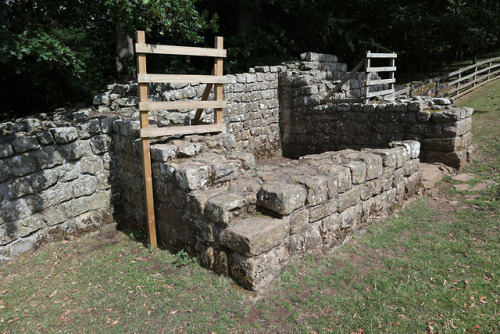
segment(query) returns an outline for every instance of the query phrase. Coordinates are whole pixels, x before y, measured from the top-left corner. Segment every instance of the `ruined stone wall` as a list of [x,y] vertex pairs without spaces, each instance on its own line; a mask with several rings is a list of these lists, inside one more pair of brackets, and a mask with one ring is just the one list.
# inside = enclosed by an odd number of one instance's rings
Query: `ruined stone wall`
[[[236,142],[236,148],[251,151],[261,156],[280,149],[281,145],[279,115],[282,103],[289,104],[292,95],[296,107],[300,104],[307,106],[308,102],[303,99],[304,94],[309,95],[319,93],[325,95],[346,75],[347,64],[338,62],[337,56],[312,53],[301,54],[301,61],[290,62],[277,66],[258,66],[250,69],[248,73],[226,75],[228,82],[224,86],[224,97],[228,104],[224,111],[223,120],[227,125],[228,132],[234,134]],[[94,106],[99,113],[115,112],[133,118],[138,118],[138,87],[136,83],[109,85],[107,91],[94,97]],[[148,87],[150,101],[171,101],[200,99],[206,85],[192,84],[155,84]],[[189,125],[196,112],[195,110],[174,111],[150,112],[150,123],[157,126],[168,126]],[[342,97],[361,96],[364,74],[358,74],[344,85],[337,96]],[[296,90],[282,89],[284,80],[290,79],[297,87],[315,81],[315,86]],[[207,109],[202,116],[203,121],[213,122],[213,109]],[[210,94],[209,99],[214,98]]]
[[[202,149],[203,143],[190,140],[183,143],[156,145],[152,150],[155,157],[153,168],[159,243],[166,247],[175,250],[184,249],[198,258],[203,265],[219,273],[231,276],[240,284],[249,289],[259,289],[264,287],[280,274],[292,257],[301,255],[310,250],[325,247],[330,249],[342,244],[350,234],[363,227],[374,214],[391,211],[396,201],[402,200],[416,192],[420,184],[419,163],[419,143],[414,141],[392,143],[393,148],[367,150],[362,152],[350,150],[311,155],[299,160],[255,164],[252,154],[235,150],[229,145],[217,144],[209,151]],[[185,160],[186,153],[180,153],[189,151],[190,158]]]
[[33,248],[42,243],[69,237],[113,221],[113,212],[112,199],[115,191],[114,184],[112,141],[110,134],[113,117],[88,118],[89,111],[83,110],[69,115],[57,114],[51,118],[41,114],[36,118],[29,118],[15,122],[8,122],[0,124],[0,260]]
[[368,147],[386,147],[391,141],[410,140],[416,140],[422,143],[421,160],[428,162],[441,162],[460,170],[470,157],[472,149],[471,142],[472,108],[454,108],[446,99],[435,99],[440,105],[431,100],[416,98],[415,100],[390,103],[376,103],[372,104],[346,103],[327,105],[316,104],[306,108],[301,107],[297,108],[282,109],[280,124],[281,128],[283,145],[282,149],[284,156],[296,158],[308,154],[339,150],[348,148],[357,149]]

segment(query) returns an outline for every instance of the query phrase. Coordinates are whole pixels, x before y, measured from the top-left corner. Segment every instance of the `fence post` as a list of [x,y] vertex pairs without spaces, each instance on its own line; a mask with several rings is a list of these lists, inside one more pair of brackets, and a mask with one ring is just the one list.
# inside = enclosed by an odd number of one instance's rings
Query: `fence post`
[[[155,221],[153,193],[151,160],[150,151],[150,139],[144,136],[141,140],[142,144],[143,166],[143,172],[144,182],[146,215],[150,247],[157,247],[157,242]],[[137,57],[137,62],[138,74],[146,74],[146,54],[139,54]],[[148,90],[147,83],[139,83],[139,102],[147,102],[148,98]],[[140,110],[140,125],[141,129],[149,128],[148,110]],[[137,31],[137,43],[145,44],[145,31]]]
[[436,83],[434,95],[436,97],[438,97],[439,93],[439,87],[440,81],[438,80],[437,79]]
[[371,65],[370,51],[368,51],[366,56],[365,69],[366,82],[365,89],[365,95],[364,102],[365,104],[368,103],[369,99],[367,98],[369,91],[369,87],[370,87],[369,83],[370,79],[370,74],[368,71]]
[[477,78],[477,74],[476,74],[478,69],[477,65],[474,69],[473,83],[472,87],[475,87],[476,86],[476,82],[475,82]]
[[413,98],[414,96],[414,86],[413,82],[410,86],[410,90],[409,94],[410,98]]
[[[223,58],[215,58],[214,63],[215,76],[223,76]],[[222,108],[214,108],[214,124],[222,124],[223,113]],[[223,101],[223,84],[215,84],[215,100],[219,101]],[[219,49],[223,49],[223,37],[217,36],[215,39],[215,48]]]

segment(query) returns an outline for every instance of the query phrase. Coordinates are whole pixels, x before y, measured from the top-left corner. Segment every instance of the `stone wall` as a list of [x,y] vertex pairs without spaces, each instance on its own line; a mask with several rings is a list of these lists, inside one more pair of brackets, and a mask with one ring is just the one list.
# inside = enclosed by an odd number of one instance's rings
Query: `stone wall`
[[416,140],[422,143],[421,160],[427,162],[440,162],[458,169],[462,168],[465,162],[469,160],[473,151],[471,143],[472,108],[454,108],[448,99],[428,99],[416,98],[411,101],[402,101],[390,103],[375,103],[371,104],[347,103],[324,105],[318,103],[318,96],[312,96],[308,98],[316,103],[306,108],[300,107],[283,108],[280,121],[282,140],[282,150],[284,156],[295,158],[308,154],[339,150],[348,148],[357,149],[369,147],[386,147],[391,141],[410,140]]
[[[255,163],[254,157],[250,153],[234,150],[229,142],[213,145],[211,150],[204,149],[206,143],[188,140],[183,143],[157,145],[151,149],[155,158],[153,169],[159,243],[165,247],[175,250],[184,249],[198,258],[203,265],[219,273],[231,276],[240,284],[249,289],[259,289],[264,287],[281,273],[293,256],[298,256],[310,250],[325,247],[329,249],[341,245],[349,235],[364,226],[370,217],[378,213],[392,211],[395,201],[400,201],[416,192],[420,184],[419,163],[419,143],[414,141],[392,142],[393,148],[367,150],[362,152],[349,150],[307,156],[299,160],[284,160]],[[190,157],[185,159],[187,150]]]
[[[302,61],[291,62],[278,66],[258,66],[250,69],[248,73],[226,75],[228,83],[224,85],[224,96],[228,103],[228,107],[224,111],[223,120],[227,125],[228,132],[234,134],[236,142],[236,148],[243,149],[256,153],[260,156],[265,155],[280,149],[281,145],[279,121],[280,108],[283,108],[282,103],[289,103],[288,96],[294,96],[296,106],[303,102],[302,96],[306,93],[310,95],[319,92],[324,95],[346,75],[347,67],[346,63],[339,63],[336,56],[312,53],[301,54]],[[96,96],[94,100],[94,106],[97,112],[104,113],[115,112],[129,118],[138,118],[139,114],[136,108],[138,101],[138,88],[137,83],[109,85],[107,91]],[[155,84],[148,87],[150,101],[170,101],[199,99],[206,85],[192,84]],[[195,114],[195,110],[183,111],[160,111],[150,113],[150,123],[157,126],[170,126],[189,125]],[[359,74],[347,82],[336,96],[341,97],[361,96],[364,74]],[[316,83],[314,87],[292,92],[288,89],[283,90],[283,80],[289,78],[297,85],[303,85],[302,82],[308,83],[312,80]],[[207,109],[202,116],[203,121],[213,122],[213,109]],[[212,94],[209,99],[213,98]]]
[[0,260],[33,248],[42,243],[69,237],[113,221],[113,205],[114,183],[112,141],[110,135],[112,122],[117,118],[104,117],[88,119],[89,111],[84,110],[71,114],[57,114],[50,118],[42,114],[35,118],[29,118],[0,124]]

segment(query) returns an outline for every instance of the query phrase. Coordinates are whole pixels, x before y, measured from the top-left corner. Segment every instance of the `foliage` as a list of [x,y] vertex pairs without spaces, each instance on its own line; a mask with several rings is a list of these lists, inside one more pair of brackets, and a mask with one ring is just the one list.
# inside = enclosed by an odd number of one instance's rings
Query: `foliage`
[[[170,0],[98,0],[94,1],[74,0],[55,1],[51,0],[1,1],[0,8],[2,46],[0,48],[0,82],[4,90],[0,102],[0,110],[7,116],[34,112],[49,111],[63,103],[88,102],[92,94],[103,89],[105,83],[117,80],[116,57],[117,32],[133,37],[136,30],[146,30],[152,38],[159,41],[183,43],[198,43],[202,41],[201,32],[211,29],[216,29],[215,21],[216,17],[209,18],[206,14],[198,13],[194,5],[196,1]],[[126,68],[133,68],[133,59],[129,58]]]
[[177,258],[177,262],[180,266],[184,266],[189,264],[191,263],[195,263],[196,261],[196,259],[190,256],[186,251],[182,249],[183,250],[178,251],[175,255]]

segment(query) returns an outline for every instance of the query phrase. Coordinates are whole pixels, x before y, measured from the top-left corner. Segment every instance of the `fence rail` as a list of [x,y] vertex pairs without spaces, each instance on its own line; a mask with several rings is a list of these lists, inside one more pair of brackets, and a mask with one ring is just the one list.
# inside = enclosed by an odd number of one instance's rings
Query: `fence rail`
[[[393,96],[394,92],[395,92],[394,85],[396,81],[395,76],[396,67],[395,64],[395,60],[397,57],[397,53],[373,53],[368,50],[366,57],[361,60],[348,75],[335,86],[333,90],[329,92],[322,102],[323,103],[354,102],[367,102],[371,97],[378,96]],[[364,97],[356,98],[332,98],[333,94],[339,92],[342,86],[356,74],[364,65],[365,69],[365,73],[366,81],[364,85],[366,90]],[[370,73],[379,73],[382,72],[389,72],[389,79],[379,79],[371,80]],[[389,60],[389,66],[372,66],[372,59],[385,59]],[[380,84],[387,84],[390,88],[382,91],[370,92],[370,88]]]
[[[451,97],[458,98],[489,82],[500,78],[500,57],[495,57],[471,65],[441,76],[436,77],[408,87],[395,92],[395,96],[407,94],[411,97],[415,95],[432,95],[436,97]],[[431,86],[422,90],[421,88],[426,86]]]

